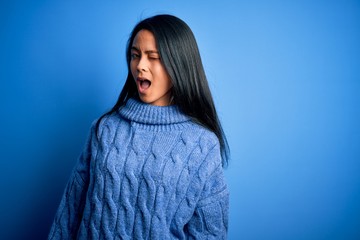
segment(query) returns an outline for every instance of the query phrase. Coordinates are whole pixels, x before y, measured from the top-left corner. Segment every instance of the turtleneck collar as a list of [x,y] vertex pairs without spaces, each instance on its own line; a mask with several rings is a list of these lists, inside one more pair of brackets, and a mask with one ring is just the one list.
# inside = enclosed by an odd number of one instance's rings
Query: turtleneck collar
[[139,100],[132,98],[130,98],[127,102],[119,111],[120,115],[126,119],[139,123],[145,124],[160,125],[179,123],[185,122],[190,120],[190,118],[181,112],[179,108],[175,105],[163,106],[156,106],[149,104],[144,103]]

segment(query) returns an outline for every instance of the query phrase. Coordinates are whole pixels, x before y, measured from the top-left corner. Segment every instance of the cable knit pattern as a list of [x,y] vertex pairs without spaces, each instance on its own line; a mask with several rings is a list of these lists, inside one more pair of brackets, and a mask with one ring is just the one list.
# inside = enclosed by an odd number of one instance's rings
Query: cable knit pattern
[[146,104],[131,98],[128,103],[116,112],[103,118],[100,123],[98,135],[95,134],[95,120],[83,151],[67,185],[49,235],[49,239],[226,239],[228,223],[228,191],[224,179],[219,144],[215,134],[194,123],[175,106],[160,107]]

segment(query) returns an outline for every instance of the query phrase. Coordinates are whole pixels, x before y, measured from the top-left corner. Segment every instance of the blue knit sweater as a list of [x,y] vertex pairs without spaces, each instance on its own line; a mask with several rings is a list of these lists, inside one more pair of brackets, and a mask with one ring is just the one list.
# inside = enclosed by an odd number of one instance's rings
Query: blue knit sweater
[[49,235],[49,239],[226,239],[228,224],[228,191],[224,179],[218,139],[212,132],[194,123],[175,106],[160,107],[146,104],[130,98],[125,106],[112,114],[105,117],[100,122],[98,134],[96,135],[94,122],[84,149],[67,185]]

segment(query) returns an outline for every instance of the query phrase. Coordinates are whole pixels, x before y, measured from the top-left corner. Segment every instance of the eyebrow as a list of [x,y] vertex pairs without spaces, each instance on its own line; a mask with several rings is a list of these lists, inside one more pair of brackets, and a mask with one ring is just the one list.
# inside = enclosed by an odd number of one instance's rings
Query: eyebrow
[[[144,52],[147,54],[149,54],[154,53],[159,54],[159,52],[155,50],[148,50]],[[132,45],[131,50],[134,50],[140,52],[140,51],[137,47],[133,46]]]

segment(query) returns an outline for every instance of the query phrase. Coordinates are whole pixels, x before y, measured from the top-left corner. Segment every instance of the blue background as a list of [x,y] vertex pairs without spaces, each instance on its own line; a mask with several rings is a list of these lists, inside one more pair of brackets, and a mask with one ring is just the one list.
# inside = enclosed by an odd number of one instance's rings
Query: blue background
[[360,25],[360,1],[193,1],[111,1],[1,1],[0,9],[0,105],[1,112],[0,165],[0,239],[45,239],[47,235],[67,180],[85,141],[91,122],[114,104],[126,78],[125,55],[125,44],[132,27],[141,19],[159,13],[175,14],[187,22],[196,36],[217,107],[232,150],[232,158],[226,175],[231,194],[229,239],[360,239]]

